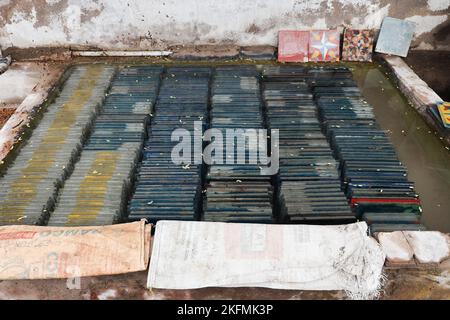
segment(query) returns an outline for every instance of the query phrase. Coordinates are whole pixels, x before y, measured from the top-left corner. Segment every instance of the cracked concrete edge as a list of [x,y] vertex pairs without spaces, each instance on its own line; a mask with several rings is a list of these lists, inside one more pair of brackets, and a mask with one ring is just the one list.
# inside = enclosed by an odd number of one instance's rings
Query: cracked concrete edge
[[[201,60],[205,59],[216,60],[235,60],[244,59],[267,60],[275,60],[275,57],[277,48],[273,46],[267,45],[242,46],[234,45],[211,45],[205,44],[203,45],[177,45],[169,46],[163,50],[172,51],[171,58],[177,60]],[[24,61],[69,61],[77,55],[73,52],[85,51],[87,52],[92,51],[105,52],[105,57],[109,51],[94,47],[63,47],[59,48],[53,47],[39,47],[23,49],[21,48],[11,47],[4,51],[13,57],[17,60]],[[134,49],[129,51],[137,52]],[[123,52],[127,52],[125,49]]]
[[11,57],[9,56],[5,56],[7,57],[2,58],[1,53],[0,51],[0,75],[6,71],[10,65],[12,61]]
[[0,131],[0,164],[2,164],[11,151],[20,140],[20,136],[30,124],[37,114],[39,109],[43,107],[47,101],[52,100],[55,96],[64,82],[68,77],[70,73],[70,65],[65,65],[56,68],[54,75],[40,81],[20,104],[15,111],[3,126]]
[[427,110],[430,106],[432,106],[444,101],[434,90],[429,87],[427,83],[420,78],[407,64],[401,57],[385,55],[378,55],[383,65],[387,67],[400,90],[414,108],[422,117],[427,124],[443,138],[441,139],[448,149],[450,146],[450,130],[445,129]]

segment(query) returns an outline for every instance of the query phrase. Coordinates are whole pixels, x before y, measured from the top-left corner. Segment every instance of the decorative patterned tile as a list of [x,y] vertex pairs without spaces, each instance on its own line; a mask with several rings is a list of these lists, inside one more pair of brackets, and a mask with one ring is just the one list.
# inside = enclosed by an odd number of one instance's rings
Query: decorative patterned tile
[[438,106],[438,109],[443,123],[446,128],[450,128],[450,102],[444,102]]
[[339,61],[340,46],[340,34],[338,30],[314,30],[310,32],[309,49],[309,60],[314,62],[323,61]]
[[377,43],[375,51],[381,53],[391,54],[406,57],[408,52],[415,29],[416,24],[414,22],[392,18],[387,16],[383,21]]
[[308,62],[309,31],[304,31],[284,30],[279,32],[278,59],[278,61],[283,62]]
[[374,30],[368,30],[346,29],[344,33],[343,45],[342,54],[342,60],[347,61],[372,61],[373,42],[374,36]]

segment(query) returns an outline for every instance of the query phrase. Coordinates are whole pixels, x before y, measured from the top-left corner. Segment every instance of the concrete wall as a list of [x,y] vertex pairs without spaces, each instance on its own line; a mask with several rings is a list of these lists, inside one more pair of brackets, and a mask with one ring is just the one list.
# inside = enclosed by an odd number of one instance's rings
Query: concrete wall
[[357,0],[57,0],[0,0],[0,44],[3,48],[14,47],[20,48],[48,46],[96,47],[107,49],[163,49],[171,45],[186,44],[204,44],[275,45],[278,29],[300,29],[341,27],[345,25],[368,28],[379,28],[382,19],[387,15],[417,22],[417,29],[413,47],[424,49],[450,49],[450,0],[375,0],[371,1]]

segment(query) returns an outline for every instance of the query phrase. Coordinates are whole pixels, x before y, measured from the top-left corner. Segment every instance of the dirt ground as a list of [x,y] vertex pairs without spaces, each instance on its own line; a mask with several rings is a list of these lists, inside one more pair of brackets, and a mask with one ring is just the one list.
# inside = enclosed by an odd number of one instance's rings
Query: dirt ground
[[4,124],[15,111],[15,108],[0,108],[0,130],[2,126],[3,127]]
[[[82,278],[79,282],[63,280],[36,280],[0,281],[0,299],[34,299],[38,300],[59,299],[105,300],[110,299],[146,299],[150,300],[169,299],[204,299],[208,300],[223,299],[301,300],[306,299],[347,299],[345,293],[337,291],[322,292],[314,291],[280,290],[261,288],[208,288],[192,290],[174,290],[146,289],[146,280],[147,272],[137,272],[123,275]],[[379,299],[386,300],[419,299],[437,299],[450,300],[450,261],[448,260],[438,267],[427,269],[397,269],[385,270],[387,280],[383,288]]]
[[450,102],[450,52],[446,51],[429,51],[413,50],[409,52],[407,59],[405,59],[408,65],[443,99]]

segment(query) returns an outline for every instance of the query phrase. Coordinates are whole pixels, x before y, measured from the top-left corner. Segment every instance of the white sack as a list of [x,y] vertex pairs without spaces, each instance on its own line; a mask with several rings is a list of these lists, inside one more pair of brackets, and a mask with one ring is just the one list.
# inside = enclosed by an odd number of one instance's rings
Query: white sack
[[354,298],[368,298],[377,294],[381,284],[382,272],[385,256],[377,242],[367,235],[367,226],[365,222],[335,226],[250,224],[203,222],[171,221],[159,221],[156,226],[148,279],[148,288],[179,289],[189,289],[205,287],[264,287],[282,289],[315,290],[345,290]]

